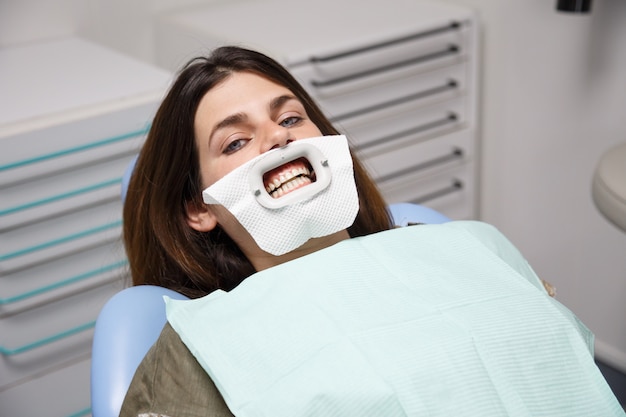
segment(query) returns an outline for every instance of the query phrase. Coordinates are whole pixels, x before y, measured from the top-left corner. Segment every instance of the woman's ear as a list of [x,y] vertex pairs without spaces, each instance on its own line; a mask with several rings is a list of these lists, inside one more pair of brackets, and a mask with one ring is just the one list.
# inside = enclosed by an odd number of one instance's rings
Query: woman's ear
[[198,205],[191,202],[186,205],[187,217],[187,222],[190,227],[199,232],[208,232],[214,229],[217,225],[217,218],[208,205]]

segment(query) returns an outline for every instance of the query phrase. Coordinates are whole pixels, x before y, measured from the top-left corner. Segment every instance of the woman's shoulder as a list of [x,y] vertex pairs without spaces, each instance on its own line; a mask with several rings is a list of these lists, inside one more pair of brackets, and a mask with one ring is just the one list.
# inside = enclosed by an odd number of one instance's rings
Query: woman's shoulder
[[156,342],[148,352],[139,366],[132,381],[122,406],[120,417],[135,417],[142,414],[187,417],[210,416],[215,417],[232,416],[214,383],[206,373],[172,327],[167,322]]
[[193,357],[184,344],[178,334],[171,326],[167,321],[161,333],[154,346],[155,346],[154,350],[163,350],[161,349],[180,351],[183,357],[188,356],[186,353]]

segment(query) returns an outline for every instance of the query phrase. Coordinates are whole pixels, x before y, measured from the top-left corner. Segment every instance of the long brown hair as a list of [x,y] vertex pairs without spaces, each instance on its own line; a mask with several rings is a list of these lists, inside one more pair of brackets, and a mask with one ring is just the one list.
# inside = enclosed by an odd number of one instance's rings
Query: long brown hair
[[[209,233],[197,232],[187,224],[187,207],[202,205],[199,162],[194,135],[194,120],[199,102],[206,93],[234,72],[252,72],[288,88],[303,104],[308,115],[324,135],[339,134],[309,95],[287,70],[275,61],[261,53],[236,47],[217,48],[209,57],[195,58],[187,64],[179,74],[157,112],[147,138],[140,153],[128,187],[123,214],[124,243],[129,262],[133,285],[150,284],[171,288],[193,298],[205,295],[217,289],[231,290],[256,270],[233,241],[219,226]],[[360,200],[360,210],[354,223],[348,230],[351,238],[389,229],[391,222],[385,203],[374,183],[358,160],[353,156],[355,178]]]

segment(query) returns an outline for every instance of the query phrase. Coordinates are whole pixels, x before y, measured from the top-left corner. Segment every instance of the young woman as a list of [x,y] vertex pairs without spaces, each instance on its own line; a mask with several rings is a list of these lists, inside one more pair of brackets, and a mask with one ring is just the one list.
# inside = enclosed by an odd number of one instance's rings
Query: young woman
[[[592,360],[589,332],[567,311],[554,303],[523,258],[505,238],[487,225],[468,222],[447,226],[392,229],[382,196],[355,157],[352,161],[360,208],[352,226],[310,239],[294,249],[274,256],[264,250],[230,211],[218,204],[205,204],[202,194],[238,168],[273,149],[291,148],[309,138],[338,134],[309,96],[284,68],[263,54],[226,46],[206,58],[195,59],[181,72],[158,111],[130,182],[124,209],[124,237],[134,284],[153,284],[174,289],[193,298],[209,295],[168,309],[168,324],[137,370],[122,406],[121,417],[169,417],[277,415],[407,416],[412,415],[562,415],[623,415]],[[262,372],[253,373],[256,364],[267,364]],[[279,234],[285,225],[279,220],[274,226]],[[278,368],[278,379],[267,379]],[[305,180],[296,187],[310,187]]]
[[[291,75],[277,62],[258,52],[235,47],[224,47],[216,50],[209,57],[192,60],[180,73],[156,114],[152,127],[139,156],[128,189],[124,207],[124,239],[134,285],[151,284],[170,288],[193,298],[201,297],[218,289],[231,290],[253,273],[307,254],[347,238],[369,234],[391,228],[391,221],[384,202],[375,185],[357,159],[353,158],[354,175],[361,207],[354,223],[349,229],[326,237],[313,239],[293,252],[277,257],[260,250],[251,237],[225,209],[203,204],[202,191],[230,171],[265,151],[301,139],[338,133],[308,94]],[[143,410],[172,416],[197,415],[183,410],[204,410],[202,415],[231,415],[207,374],[203,371],[170,327],[166,327],[157,345],[141,366],[120,415],[137,416]],[[153,381],[153,372],[160,381]]]
[[[220,223],[210,227],[195,220],[206,208],[202,200],[202,190],[228,171],[267,149],[294,140],[322,135],[334,135],[338,133],[308,94],[283,67],[263,54],[239,48],[225,47],[216,50],[210,57],[195,59],[181,72],[158,111],[149,134],[140,154],[129,186],[124,209],[124,239],[134,285],[153,284],[173,289],[193,298],[205,295],[217,289],[230,290],[261,267],[254,264]],[[255,138],[229,142],[223,150],[215,147],[216,140],[210,141],[210,123],[217,123],[218,111],[233,103],[241,106],[232,110],[232,114],[218,113],[224,117],[247,110],[244,106],[250,99],[246,84],[260,83],[278,96],[291,97],[271,114],[253,115],[266,118],[252,127],[253,120],[235,126]],[[359,192],[360,210],[354,225],[348,229],[349,236],[354,237],[389,229],[391,222],[381,195],[358,160],[353,158],[356,185]],[[215,105],[207,98],[206,93],[217,94],[222,91],[230,101]],[[264,110],[269,103],[257,103]],[[218,134],[226,134],[224,128]]]

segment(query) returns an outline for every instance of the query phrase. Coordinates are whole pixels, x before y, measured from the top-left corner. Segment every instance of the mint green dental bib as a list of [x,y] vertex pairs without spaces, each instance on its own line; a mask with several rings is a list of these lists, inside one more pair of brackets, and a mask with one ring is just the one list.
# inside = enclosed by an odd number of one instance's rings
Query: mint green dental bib
[[539,279],[513,245],[494,228],[481,222],[453,222],[445,224],[408,227],[348,240],[321,251],[253,275],[230,293],[219,291],[193,301],[166,300],[168,320],[215,383],[232,412],[238,417],[267,416],[385,416],[621,416],[625,415],[593,361],[593,336],[567,309],[547,295]]

